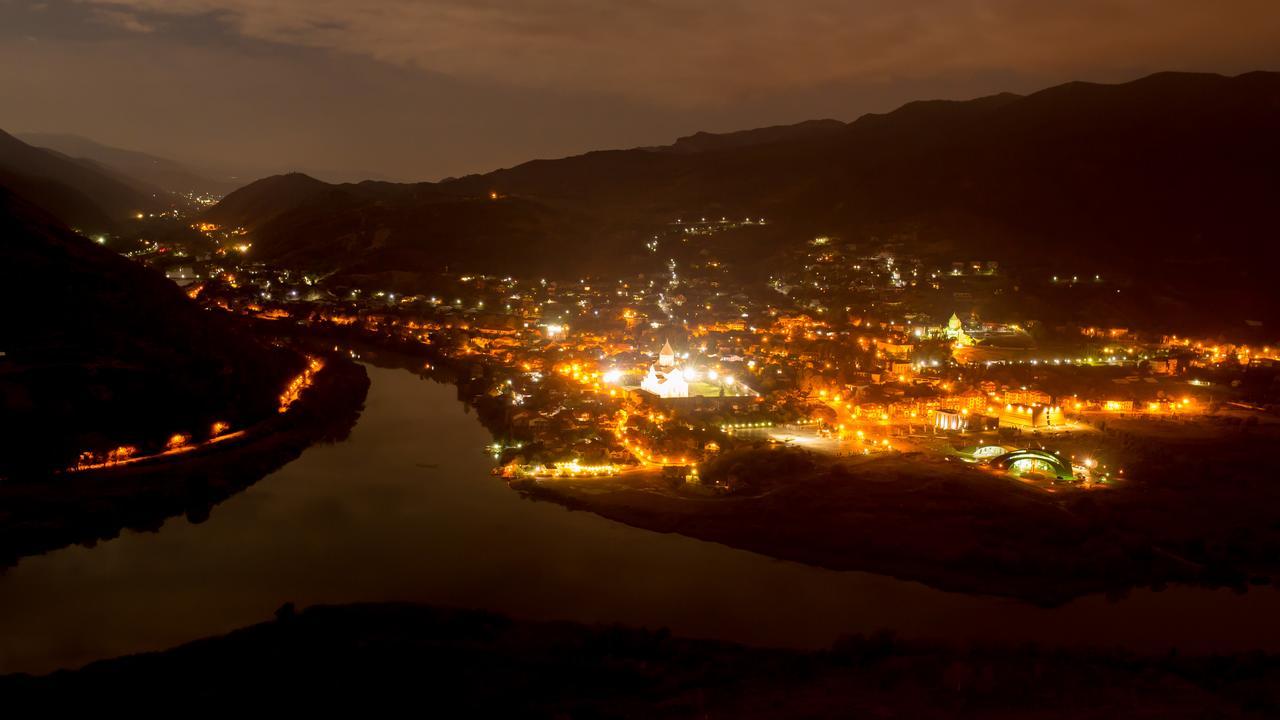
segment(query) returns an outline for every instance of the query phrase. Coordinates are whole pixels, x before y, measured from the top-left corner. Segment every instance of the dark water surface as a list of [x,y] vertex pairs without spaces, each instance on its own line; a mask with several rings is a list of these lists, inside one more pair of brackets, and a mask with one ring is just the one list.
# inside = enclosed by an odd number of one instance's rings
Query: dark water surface
[[42,672],[118,655],[167,647],[268,619],[280,604],[410,601],[494,610],[529,619],[563,619],[668,627],[679,634],[782,646],[823,647],[841,634],[891,628],[903,636],[1126,646],[1138,650],[1227,651],[1258,648],[1280,651],[1280,592],[1267,587],[1242,594],[1187,588],[1135,592],[1118,603],[1094,596],[1048,611],[1010,600],[942,592],[916,583],[863,573],[826,571],[692,539],[635,529],[585,513],[523,499],[489,474],[488,435],[456,399],[455,390],[404,371],[369,367],[372,384],[365,412],[347,442],[308,449],[300,458],[213,509],[205,523],[171,518],[158,533],[127,532],[93,548],[74,547],[23,560],[0,577],[0,672]]

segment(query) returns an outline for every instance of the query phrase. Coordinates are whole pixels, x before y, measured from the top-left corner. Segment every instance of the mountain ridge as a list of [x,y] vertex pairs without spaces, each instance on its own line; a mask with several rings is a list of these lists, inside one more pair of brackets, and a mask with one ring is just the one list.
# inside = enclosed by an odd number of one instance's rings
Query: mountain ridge
[[82,136],[68,133],[27,132],[15,134],[17,138],[28,144],[60,153],[74,159],[88,160],[120,174],[165,192],[181,194],[188,193],[221,195],[236,189],[241,184],[228,178],[211,177],[207,174],[174,160],[141,151],[110,146]]
[[[554,160],[540,159],[479,175],[416,185],[340,186],[350,205],[344,231],[348,238],[377,233],[425,258],[432,254],[431,227],[417,226],[393,210],[417,203],[487,198],[519,199],[549,217],[572,217],[578,233],[537,237],[546,250],[528,272],[595,273],[640,254],[642,229],[683,216],[765,217],[784,226],[795,244],[822,233],[857,241],[894,236],[954,254],[1052,266],[1093,262],[1100,270],[1152,275],[1208,255],[1226,260],[1252,284],[1260,280],[1258,267],[1280,259],[1266,239],[1280,236],[1280,222],[1270,199],[1280,195],[1280,73],[1258,71],[1233,77],[1209,74],[1161,73],[1122,84],[1067,83],[1025,95],[1001,93],[963,101],[910,102],[888,113],[864,115],[836,130],[824,122],[821,133],[790,132],[778,142],[735,143],[694,152],[656,152],[649,148],[596,151]],[[311,256],[296,245],[326,241],[323,225],[296,203],[267,223],[243,223],[260,229],[266,259]],[[503,250],[500,243],[463,261],[468,271],[486,272]],[[447,263],[425,263],[396,269],[432,272]],[[465,233],[467,220],[453,217],[456,232]],[[583,236],[591,237],[591,252],[580,252]],[[257,194],[252,185],[227,197]],[[346,245],[359,258],[361,242]],[[254,200],[270,207],[271,197]]]
[[87,232],[112,232],[129,218],[137,213],[157,210],[168,206],[168,199],[149,194],[109,170],[91,165],[60,153],[32,146],[0,130],[0,186],[9,187],[13,192],[45,210],[63,222]]

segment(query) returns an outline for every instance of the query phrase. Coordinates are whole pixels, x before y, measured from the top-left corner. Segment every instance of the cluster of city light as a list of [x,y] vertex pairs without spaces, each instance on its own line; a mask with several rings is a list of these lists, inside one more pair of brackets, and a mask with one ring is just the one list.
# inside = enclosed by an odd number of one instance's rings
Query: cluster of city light
[[989,360],[983,361],[984,366],[1021,364],[1038,365],[1042,364],[1049,365],[1070,365],[1074,364],[1089,365],[1102,363],[1109,364],[1115,364],[1122,361],[1116,357],[1099,358],[1091,357],[1082,358],[1027,359],[1007,360]]
[[1032,414],[1038,409],[1052,414],[1056,414],[1062,411],[1060,406],[1055,406],[1033,405],[1029,406],[1006,404],[1005,411],[1020,414]]
[[495,460],[499,458],[504,449],[523,449],[523,443],[518,443],[508,446],[504,446],[499,443],[493,443],[488,446],[489,453],[490,452]]
[[1184,398],[1177,402],[1151,402],[1147,403],[1147,408],[1148,412],[1160,412],[1164,411],[1173,412],[1182,409],[1190,408],[1191,402],[1190,398]]
[[[556,371],[570,379],[594,391],[602,392],[601,381],[608,382],[605,376],[609,373],[603,373],[591,369],[585,365],[575,362],[556,366]],[[614,389],[610,389],[608,394],[614,398],[618,392]]]
[[688,465],[688,458],[683,456],[677,458],[667,455],[659,455],[637,443],[629,439],[623,438],[622,441],[625,448],[637,459],[647,464],[654,465]]
[[[622,410],[618,414],[618,421],[613,432],[617,439],[632,456],[644,463],[652,465],[688,465],[688,458],[684,456],[676,458],[669,455],[659,455],[627,437],[627,425],[628,413]],[[667,419],[661,414],[648,413],[646,418],[659,426]]]
[[324,367],[324,361],[317,357],[309,357],[307,367],[297,376],[293,378],[279,397],[278,413],[286,413],[290,408],[301,396],[303,392],[311,386],[317,373]]
[[[877,442],[875,439],[868,439],[863,430],[858,429],[853,434],[860,443],[873,445],[871,446],[879,445],[886,448],[892,449],[888,438],[883,438]],[[842,438],[848,435],[844,425],[837,426]]]
[[606,477],[618,475],[619,468],[612,463],[583,465],[576,459],[569,462],[563,462],[550,465],[526,466],[513,466],[512,473],[518,477],[549,478]]
[[[139,455],[136,446],[122,445],[110,450],[103,455],[90,451],[81,452],[75,465],[67,470],[72,472],[106,468],[120,465],[131,464],[158,457],[188,452],[200,447],[200,443],[194,443],[191,435],[187,433],[175,433],[168,436],[163,450],[157,453],[148,455]],[[243,436],[245,431],[230,432],[230,425],[223,421],[212,422],[208,443],[215,443]]]
[[89,451],[81,452],[76,465],[68,470],[72,471],[79,471],[109,467],[132,462],[137,453],[137,447],[121,445],[107,452],[104,457]]
[[[882,403],[862,402],[850,392],[849,399],[843,399],[837,389],[845,389],[835,380],[841,361],[814,350],[788,345],[788,341],[800,337],[810,340],[836,337],[836,332],[815,330],[834,326],[814,321],[807,315],[815,311],[816,307],[794,312],[780,305],[763,310],[752,308],[752,317],[761,328],[736,320],[737,311],[749,309],[746,304],[727,313],[729,300],[713,299],[719,313],[715,322],[716,332],[745,333],[748,328],[755,338],[732,338],[724,343],[708,337],[700,349],[689,348],[695,357],[711,357],[710,364],[725,363],[718,368],[695,367],[688,363],[675,363],[686,367],[678,372],[686,383],[704,382],[733,385],[737,382],[732,375],[724,375],[724,369],[745,361],[748,367],[754,367],[758,361],[735,356],[753,354],[763,363],[768,363],[765,372],[782,374],[785,366],[799,384],[808,367],[827,376],[819,382],[830,383],[829,388],[817,391],[817,395],[827,407],[837,410],[834,415],[825,407],[814,407],[842,440],[851,432],[841,420],[848,422],[850,428],[863,427],[877,436],[889,434],[885,425],[892,422],[911,423],[905,418],[932,417],[935,407],[942,406],[959,415],[980,414],[985,406],[988,415],[995,415],[1001,400],[1033,402],[1030,406],[1012,403],[1003,406],[1007,413],[1024,415],[1021,419],[1006,415],[1004,419],[1022,421],[1031,413],[1060,413],[1065,409],[1083,410],[1087,404],[1074,398],[1064,401],[1061,406],[1049,405],[1050,397],[1043,394],[1007,395],[1001,398],[993,389],[984,394],[975,391],[960,395],[952,395],[950,385],[941,382],[942,376],[934,372],[928,382],[942,397],[914,399],[909,398],[886,400]],[[554,315],[527,315],[523,331],[510,330],[520,335],[507,345],[485,344],[473,332],[460,352],[464,354],[486,354],[506,368],[525,358],[536,359],[537,367],[545,371],[553,367],[555,372],[575,381],[572,395],[588,402],[583,407],[598,407],[600,403],[592,403],[590,395],[618,397],[627,395],[622,384],[630,385],[629,378],[638,381],[637,368],[621,360],[632,348],[634,338],[612,337],[614,331],[587,324],[575,329],[571,343],[561,342],[569,337],[567,322],[576,322],[573,305],[581,305],[589,313],[592,307],[578,295],[569,292],[566,297],[544,300],[542,294],[535,297],[538,304],[558,304],[568,310]],[[894,377],[904,381],[916,374],[910,369],[903,375],[896,375],[913,364],[920,371],[939,366],[939,360],[920,360],[920,356],[913,352],[910,337],[940,339],[944,336],[940,327],[913,325],[904,320],[900,323],[891,319],[887,323],[860,318],[851,318],[858,327],[886,329],[888,340],[873,340],[876,346],[875,357],[884,359],[885,371],[881,379],[888,380]],[[1122,343],[1139,344],[1138,336],[1113,330],[1106,331],[1112,347],[1102,348],[1092,346],[1078,350],[1093,357],[1055,357],[1018,360],[988,360],[985,365],[1070,365],[1132,363],[1137,359],[1145,358],[1146,345],[1125,348]],[[667,440],[652,427],[639,425],[628,436],[624,420],[616,432],[619,443],[641,461],[657,464],[685,464],[686,458],[675,458],[675,454],[686,451],[696,463],[700,451],[693,446],[671,444],[672,455],[663,455],[641,445],[637,440],[659,447],[668,446]],[[665,299],[659,291],[653,290],[654,282],[646,278],[650,292],[659,292],[659,304],[667,315],[663,323],[653,323],[654,328],[662,324],[675,329],[682,321],[686,330],[699,321],[697,316],[679,317],[679,308],[703,308],[712,312],[712,299],[704,301],[692,296],[688,303]],[[1191,403],[1185,398],[1178,402],[1170,402],[1088,401],[1087,408],[1140,413],[1183,410]],[[603,311],[627,322],[628,330],[638,322],[651,320],[650,309],[623,308],[618,316],[616,307],[599,304]],[[721,432],[775,427],[771,421],[719,425]],[[621,284],[628,292],[618,289],[616,295],[629,298],[620,302],[644,302],[645,290]],[[583,410],[573,416],[578,423],[588,423],[593,418],[601,418],[597,410]],[[889,439],[878,440],[866,438],[859,429],[857,435],[861,445],[889,447]],[[971,330],[977,336],[999,330],[993,322]],[[526,361],[523,368],[533,382],[538,382],[542,376]],[[698,324],[692,334],[695,338],[705,336],[709,331],[706,324]],[[519,301],[524,292],[516,293],[513,285],[506,294],[508,300]],[[873,360],[866,368],[858,362],[858,371],[874,371],[880,360]],[[475,328],[481,335],[485,332],[485,320],[475,318]],[[505,400],[518,403],[526,396],[511,392]],[[522,349],[514,344],[544,338],[553,342],[534,342]],[[865,350],[869,347],[867,337],[858,337],[858,346]],[[591,291],[591,286],[579,279],[580,291]],[[560,409],[571,409],[572,401],[559,401]],[[631,407],[630,403],[608,403],[615,408]],[[839,335],[853,340],[848,330],[839,330]],[[650,414],[649,420],[660,425],[663,420]],[[667,297],[675,297],[675,290],[667,288]],[[789,279],[783,286],[790,287],[798,284]],[[690,352],[676,356],[689,361]],[[472,280],[472,276],[460,276],[463,283]],[[756,375],[753,371],[747,379],[753,383]],[[282,412],[288,407],[282,395]],[[638,396],[632,399],[639,405],[643,402]],[[526,302],[534,302],[535,298],[526,295]],[[616,362],[622,367],[609,367],[611,362]],[[565,362],[570,357],[576,358],[578,362]],[[1238,354],[1247,357],[1247,348]],[[777,438],[785,433],[770,433]],[[942,364],[951,365],[950,361],[943,359]],[[565,382],[557,390],[571,385]],[[823,435],[835,435],[823,429]],[[1063,355],[1076,351],[1062,350]],[[1043,355],[1055,352],[1042,350]],[[846,306],[845,312],[855,312]],[[404,327],[414,327],[412,321]],[[1017,326],[1005,326],[1019,331]],[[716,292],[717,297],[728,293]],[[432,304],[440,302],[432,297]],[[799,317],[786,317],[798,313]]]
[[[1175,402],[1160,402],[1154,401],[1146,403],[1145,411],[1150,413],[1171,412],[1190,410],[1195,403],[1191,398],[1185,397]],[[1136,405],[1131,401],[1110,400],[1101,403],[1101,409],[1108,412],[1132,412],[1139,413],[1145,409]],[[1077,402],[1074,407],[1079,410],[1085,407],[1083,403]]]
[[753,429],[774,427],[774,422],[762,421],[761,422],[743,423],[727,424],[721,425],[721,430],[724,432],[729,432],[733,430],[744,429]]

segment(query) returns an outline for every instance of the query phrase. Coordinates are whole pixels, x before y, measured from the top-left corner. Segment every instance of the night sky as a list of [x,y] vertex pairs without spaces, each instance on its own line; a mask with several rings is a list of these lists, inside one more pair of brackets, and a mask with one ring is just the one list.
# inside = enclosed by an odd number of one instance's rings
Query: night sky
[[919,98],[965,98],[1001,91],[1026,92],[1068,80],[1123,81],[1165,69],[1232,73],[1280,67],[1280,4],[1273,0],[1083,0],[1068,3],[1010,0],[737,0],[593,2],[582,0],[91,0],[43,2],[0,0],[0,128],[10,132],[65,132],[248,176],[298,168],[335,181],[368,177],[427,180],[601,148],[662,144],[699,130],[725,131],[825,117],[848,120]]

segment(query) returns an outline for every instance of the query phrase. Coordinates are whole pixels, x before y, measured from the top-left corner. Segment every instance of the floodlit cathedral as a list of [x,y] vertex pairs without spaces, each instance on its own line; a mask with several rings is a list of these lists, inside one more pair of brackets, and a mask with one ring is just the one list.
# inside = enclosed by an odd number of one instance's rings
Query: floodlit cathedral
[[667,340],[663,346],[655,363],[651,365],[646,376],[641,384],[641,389],[662,398],[679,398],[688,397],[689,391],[688,383],[684,379],[681,368],[677,365],[674,351]]
[[960,346],[969,346],[974,344],[972,337],[965,331],[963,324],[957,314],[953,313],[948,321],[946,333],[947,337],[956,341],[956,344]]

